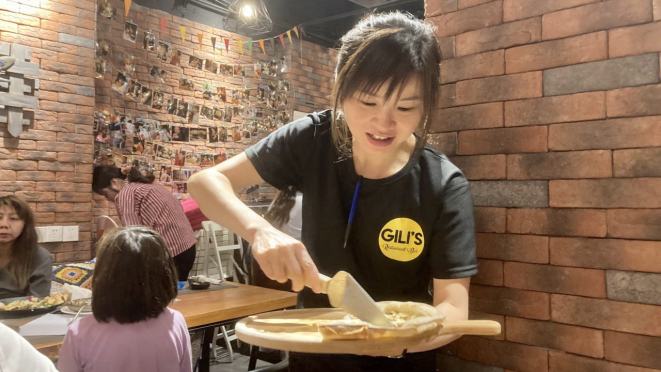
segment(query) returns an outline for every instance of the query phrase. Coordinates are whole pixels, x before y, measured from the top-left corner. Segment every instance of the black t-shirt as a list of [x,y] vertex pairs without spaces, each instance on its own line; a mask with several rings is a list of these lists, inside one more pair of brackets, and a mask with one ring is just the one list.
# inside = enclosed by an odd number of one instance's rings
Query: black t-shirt
[[[321,273],[332,276],[341,269],[351,273],[375,300],[412,301],[431,303],[430,282],[432,278],[451,279],[473,276],[477,273],[473,208],[468,182],[459,169],[450,162],[445,155],[428,146],[415,150],[405,167],[392,176],[381,179],[363,179],[348,245],[343,249],[344,237],[358,176],[352,159],[339,160],[331,139],[331,119],[332,111],[328,111],[309,115],[282,127],[245,151],[248,157],[263,180],[279,189],[293,185],[303,192],[302,225],[302,240]],[[315,294],[307,288],[299,296],[299,307],[329,307],[327,296]]]

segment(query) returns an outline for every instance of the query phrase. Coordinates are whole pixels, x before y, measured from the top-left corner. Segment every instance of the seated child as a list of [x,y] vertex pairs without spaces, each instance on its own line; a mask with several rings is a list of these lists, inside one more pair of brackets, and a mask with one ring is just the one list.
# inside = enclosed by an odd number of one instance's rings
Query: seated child
[[52,276],[52,256],[46,249],[38,246],[38,237],[36,232],[34,215],[28,204],[20,198],[11,195],[0,197],[0,299],[27,296],[47,297],[50,293]]
[[192,372],[190,337],[182,314],[167,307],[177,296],[177,272],[165,242],[155,231],[143,226],[130,226],[106,231],[99,242],[99,248],[92,286],[92,316],[88,316],[75,322],[70,326],[61,349],[58,365],[59,372],[75,372],[93,371],[98,372],[131,371]]

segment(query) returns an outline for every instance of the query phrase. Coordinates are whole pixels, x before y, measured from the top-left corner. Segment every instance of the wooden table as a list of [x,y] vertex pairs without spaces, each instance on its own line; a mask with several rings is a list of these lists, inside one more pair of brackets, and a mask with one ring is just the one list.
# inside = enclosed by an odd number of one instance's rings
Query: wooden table
[[[191,331],[205,329],[205,335],[203,340],[202,361],[199,371],[205,372],[209,371],[209,360],[210,352],[209,345],[213,336],[213,330],[217,326],[232,322],[248,316],[270,311],[296,306],[296,293],[280,291],[237,283],[227,282],[238,287],[211,291],[202,291],[198,293],[182,295],[170,307],[182,313],[186,321],[188,327]],[[63,336],[27,336],[26,339],[36,348],[48,356],[57,355],[64,338]],[[4,324],[15,327],[27,323],[37,317],[10,319],[3,320]]]

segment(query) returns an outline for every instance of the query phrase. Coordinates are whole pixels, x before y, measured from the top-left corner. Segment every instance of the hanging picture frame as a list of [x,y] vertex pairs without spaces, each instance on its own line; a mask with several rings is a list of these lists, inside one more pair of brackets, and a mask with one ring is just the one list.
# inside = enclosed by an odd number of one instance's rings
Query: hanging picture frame
[[154,52],[156,47],[156,39],[155,34],[150,30],[148,30],[143,32],[143,49],[149,52]]
[[171,44],[167,42],[160,40],[159,39],[157,50],[157,58],[165,62],[167,62],[170,55],[171,48]]
[[129,20],[125,22],[123,37],[124,39],[129,41],[135,43],[137,38],[137,24],[136,24]]

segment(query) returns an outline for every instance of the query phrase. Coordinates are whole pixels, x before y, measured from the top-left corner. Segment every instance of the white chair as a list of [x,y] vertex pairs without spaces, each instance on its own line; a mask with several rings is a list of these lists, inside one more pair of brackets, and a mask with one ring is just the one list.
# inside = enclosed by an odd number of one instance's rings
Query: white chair
[[98,216],[96,219],[97,228],[96,229],[96,237],[97,239],[101,237],[105,231],[110,229],[113,228],[118,227],[118,224],[110,217],[106,215],[101,215],[103,216]]

